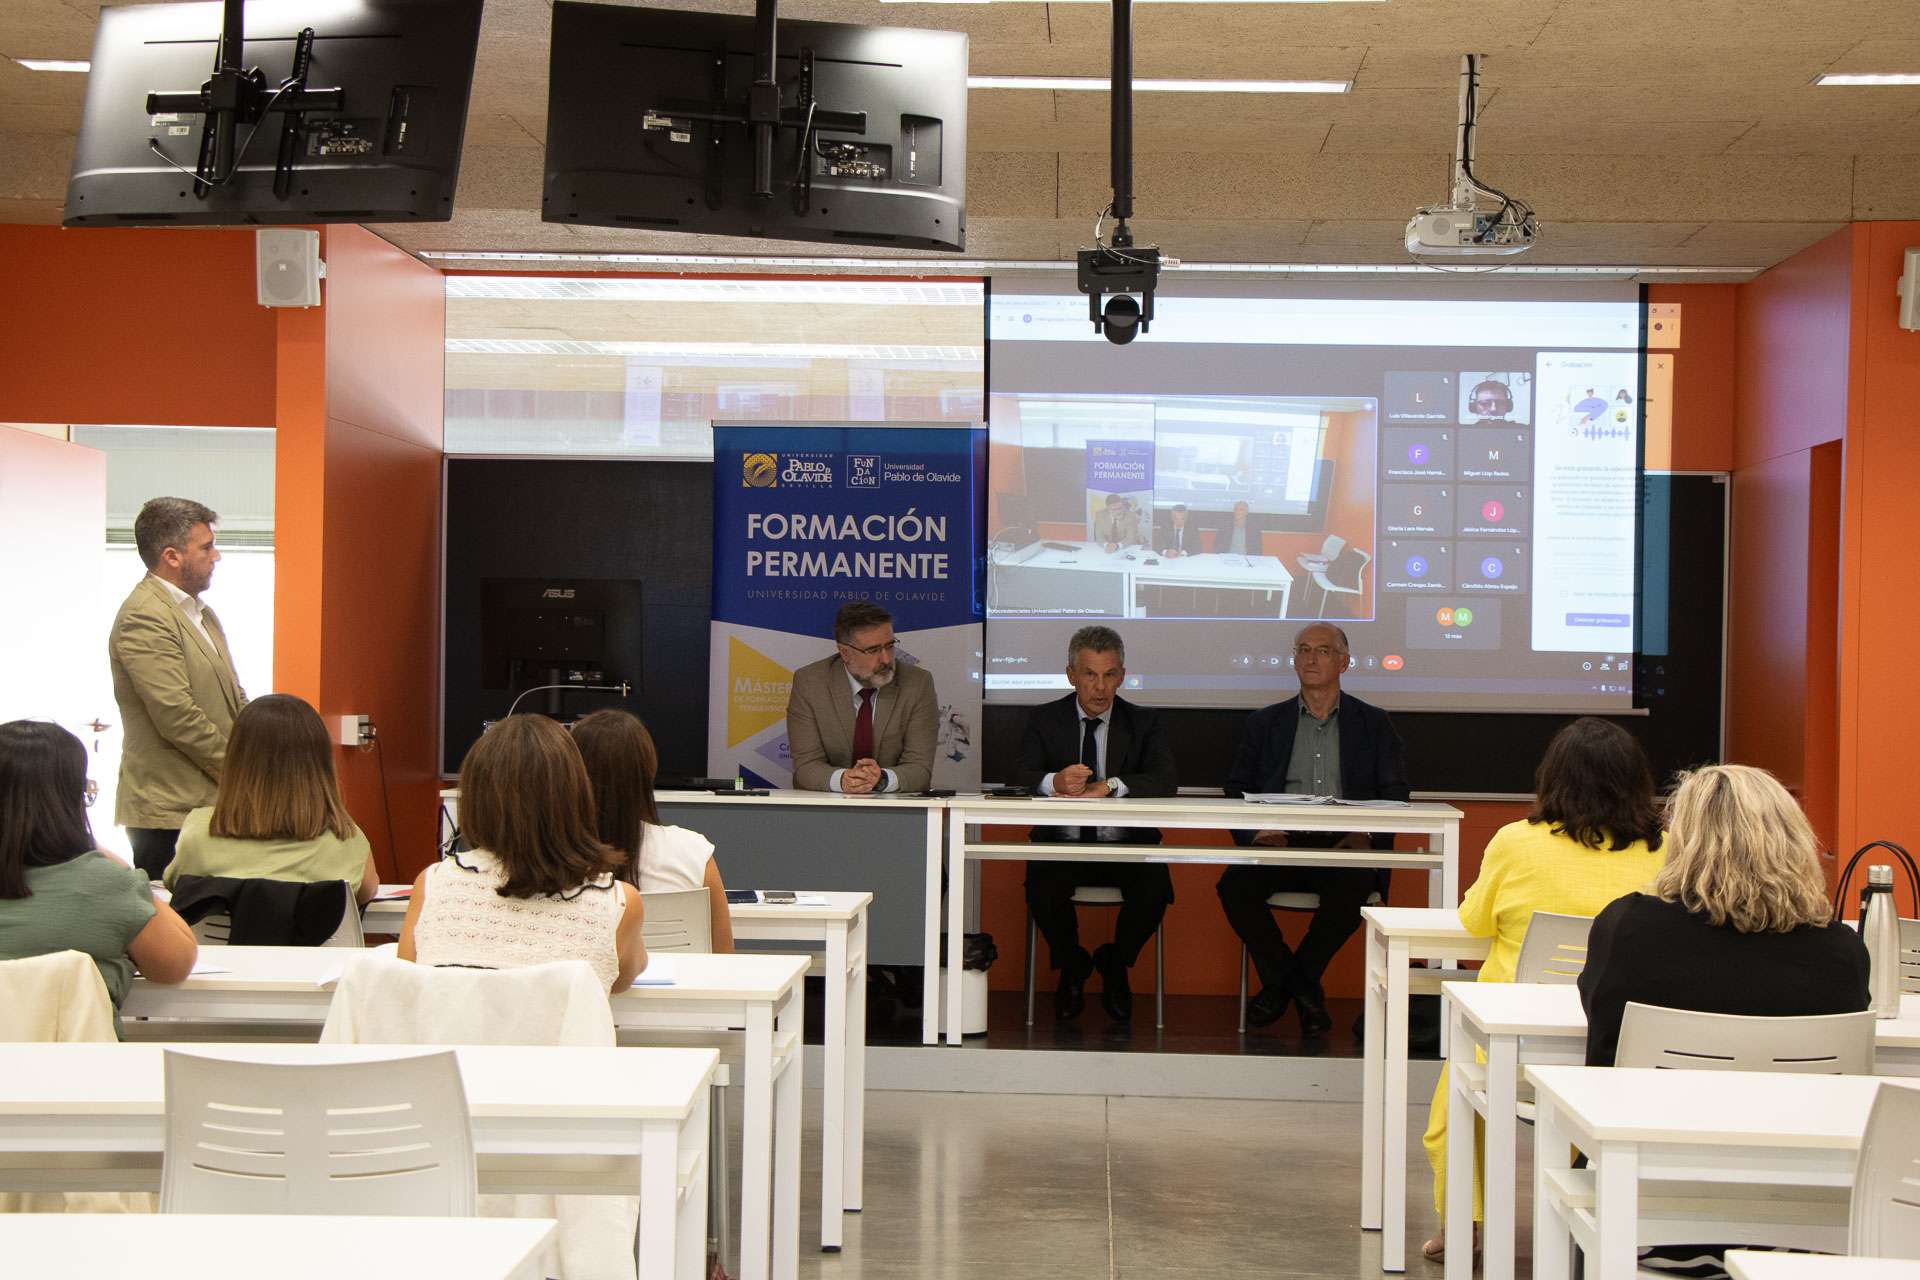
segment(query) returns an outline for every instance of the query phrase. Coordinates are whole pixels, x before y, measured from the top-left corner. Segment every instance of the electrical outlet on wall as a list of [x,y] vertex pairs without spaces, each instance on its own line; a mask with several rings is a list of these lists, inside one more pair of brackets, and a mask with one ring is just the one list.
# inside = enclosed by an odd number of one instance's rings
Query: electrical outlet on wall
[[374,737],[374,728],[370,717],[365,715],[342,715],[334,718],[335,728],[335,741],[340,745],[348,747],[362,747],[370,744]]

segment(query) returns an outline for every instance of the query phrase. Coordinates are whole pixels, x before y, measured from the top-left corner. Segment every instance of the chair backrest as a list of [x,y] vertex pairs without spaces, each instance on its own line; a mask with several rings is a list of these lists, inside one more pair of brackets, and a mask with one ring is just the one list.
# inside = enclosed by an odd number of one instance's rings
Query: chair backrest
[[[322,945],[329,947],[347,947],[359,950],[365,946],[359,907],[350,884],[341,882],[346,895],[339,925]],[[200,945],[229,945],[232,925],[230,915],[224,912],[211,912],[190,927]]]
[[691,890],[642,893],[643,919],[643,940],[648,951],[680,951],[706,953],[712,952],[711,894],[703,887]]
[[610,1048],[616,1041],[605,988],[586,962],[573,960],[502,970],[425,966],[370,952],[348,960],[337,985],[321,1035],[321,1043],[456,1045],[563,1045]]
[[1369,552],[1347,545],[1320,573],[1315,575],[1317,582],[1327,590],[1346,593],[1358,592],[1365,568],[1371,558]]
[[1821,1074],[1873,1074],[1874,1020],[1873,1012],[1787,1017],[1728,1015],[1666,1008],[1629,1002],[1623,1013],[1615,1065],[1625,1067],[1758,1071]]
[[371,1062],[316,1065],[247,1062],[167,1051],[165,1055],[166,1129],[160,1208],[165,1213],[349,1214],[387,1216],[472,1216],[477,1208],[476,1169],[467,1101],[454,1052]]
[[1901,992],[1920,993],[1920,920],[1902,918],[1899,922],[1899,940],[1900,956],[1899,963]]
[[116,1040],[111,999],[97,966],[88,954],[68,950],[15,960],[0,961],[0,1042],[96,1042]]
[[1857,1256],[1920,1260],[1920,1090],[1885,1083],[1877,1092],[1859,1151],[1851,1199],[1848,1253]]
[[231,918],[226,912],[211,912],[192,924],[190,929],[199,945],[227,945],[231,934]]
[[1324,540],[1319,555],[1331,562],[1346,546],[1346,540],[1338,534],[1328,534]]
[[1521,983],[1573,984],[1586,964],[1588,938],[1593,918],[1536,911],[1530,918],[1516,965],[1515,981]]

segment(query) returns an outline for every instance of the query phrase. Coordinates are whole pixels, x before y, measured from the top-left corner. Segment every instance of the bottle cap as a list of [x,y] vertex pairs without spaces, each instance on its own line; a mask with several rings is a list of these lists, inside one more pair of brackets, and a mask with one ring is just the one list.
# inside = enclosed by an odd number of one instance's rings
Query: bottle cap
[[1876,887],[1883,886],[1891,888],[1893,881],[1893,868],[1887,864],[1878,864],[1870,866],[1867,870],[1867,885]]

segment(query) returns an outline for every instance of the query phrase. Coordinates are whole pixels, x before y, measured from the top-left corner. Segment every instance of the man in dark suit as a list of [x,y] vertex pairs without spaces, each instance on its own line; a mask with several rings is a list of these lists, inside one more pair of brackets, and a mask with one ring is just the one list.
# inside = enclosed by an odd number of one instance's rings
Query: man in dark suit
[[1165,530],[1156,535],[1155,540],[1160,554],[1169,558],[1195,555],[1202,552],[1202,532],[1194,523],[1185,504],[1176,504],[1169,509],[1169,523]]
[[[1078,630],[1069,641],[1067,674],[1075,692],[1035,709],[1028,722],[1017,781],[1044,794],[1087,799],[1170,796],[1178,790],[1173,753],[1157,713],[1116,695],[1125,678],[1123,642],[1115,631],[1100,625]],[[1084,1008],[1084,982],[1097,968],[1102,978],[1102,1004],[1112,1018],[1124,1021],[1132,1014],[1128,971],[1157,928],[1174,893],[1165,864],[1037,861],[1027,863],[1026,899],[1059,974],[1055,1011],[1057,1019],[1075,1018]],[[1113,941],[1090,954],[1079,944],[1073,891],[1082,884],[1119,888],[1123,898]],[[1158,829],[1034,827],[1033,841],[1159,844]]]
[[[1351,658],[1345,633],[1331,623],[1315,622],[1297,632],[1293,653],[1300,694],[1255,712],[1248,720],[1224,791],[1230,796],[1257,793],[1319,794],[1360,801],[1409,799],[1404,747],[1385,712],[1340,691],[1340,679]],[[1282,1016],[1290,1000],[1298,1006],[1304,1034],[1319,1035],[1331,1027],[1320,979],[1332,957],[1361,924],[1360,910],[1372,892],[1386,893],[1388,872],[1369,869],[1233,866],[1224,872],[1216,888],[1228,919],[1247,946],[1264,986],[1247,1008],[1249,1026],[1266,1026]],[[1392,835],[1315,832],[1236,832],[1236,841],[1272,847],[1321,848],[1392,848]],[[1321,902],[1297,951],[1289,950],[1266,899],[1278,892],[1310,892]]]

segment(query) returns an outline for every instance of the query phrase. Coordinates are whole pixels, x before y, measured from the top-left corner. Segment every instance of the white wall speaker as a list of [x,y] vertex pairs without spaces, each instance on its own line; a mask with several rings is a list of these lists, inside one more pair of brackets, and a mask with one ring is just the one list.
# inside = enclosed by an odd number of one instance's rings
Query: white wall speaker
[[256,230],[256,286],[258,304],[267,307],[312,307],[321,304],[320,281],[325,272],[319,256],[319,232],[300,229],[264,228]]
[[1909,247],[1904,254],[1904,273],[1899,283],[1900,305],[1898,322],[1901,328],[1911,331],[1920,331],[1920,247]]

